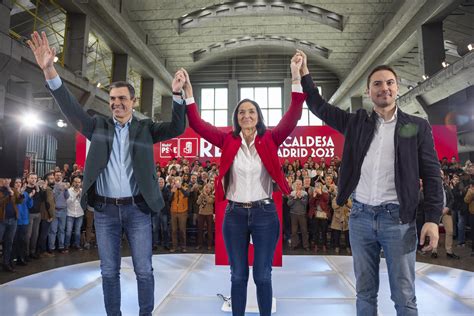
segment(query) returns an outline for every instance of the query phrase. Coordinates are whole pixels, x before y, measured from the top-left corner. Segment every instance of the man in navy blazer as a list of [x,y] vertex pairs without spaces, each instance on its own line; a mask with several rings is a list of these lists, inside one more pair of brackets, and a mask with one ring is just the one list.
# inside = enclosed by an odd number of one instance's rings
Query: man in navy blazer
[[[152,263],[152,226],[151,215],[160,211],[165,206],[156,177],[152,144],[181,135],[185,129],[185,106],[174,103],[171,122],[156,123],[149,119],[139,120],[133,116],[133,108],[136,102],[135,91],[132,85],[126,82],[115,82],[110,85],[109,102],[113,117],[107,118],[99,116],[90,117],[64,85],[58,75],[54,67],[55,49],[50,47],[46,35],[35,32],[32,36],[32,40],[28,42],[40,67],[43,71],[50,90],[63,113],[73,126],[91,142],[84,171],[83,190],[81,205],[86,210],[86,204],[94,205],[96,234],[100,260],[105,307],[107,315],[121,315],[120,302],[121,298],[120,285],[120,248],[122,229],[126,234],[131,250],[134,269],[137,280],[140,315],[151,315],[154,307],[154,281]],[[184,74],[177,72],[172,84],[173,91],[181,91],[185,80]]]

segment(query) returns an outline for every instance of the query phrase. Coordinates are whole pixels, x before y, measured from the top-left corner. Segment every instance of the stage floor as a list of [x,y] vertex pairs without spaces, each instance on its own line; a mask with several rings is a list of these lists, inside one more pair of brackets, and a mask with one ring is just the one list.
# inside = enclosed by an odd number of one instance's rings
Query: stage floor
[[[283,268],[273,268],[273,289],[277,302],[277,316],[312,315],[355,315],[355,280],[352,268],[352,257],[348,256],[283,256]],[[13,281],[0,286],[0,315],[105,315],[98,260],[50,270]],[[214,255],[204,254],[166,254],[153,256],[153,262],[155,277],[155,308],[153,315],[185,316],[190,315],[231,315],[221,311],[223,300],[215,295],[219,293],[230,297],[230,277],[229,266],[214,266]],[[416,268],[417,275],[416,286],[419,311],[419,316],[447,316],[474,315],[474,273],[466,271],[422,263],[417,263]],[[136,282],[130,257],[126,257],[121,260],[122,315],[138,315],[138,308]],[[382,258],[379,298],[379,315],[396,315],[391,299],[385,262]]]

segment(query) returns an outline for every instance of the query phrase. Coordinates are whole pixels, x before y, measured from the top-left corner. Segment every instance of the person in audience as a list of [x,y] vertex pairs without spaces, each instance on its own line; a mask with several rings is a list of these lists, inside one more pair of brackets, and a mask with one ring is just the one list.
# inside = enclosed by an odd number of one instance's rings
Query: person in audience
[[32,197],[34,193],[28,193],[26,190],[26,183],[24,186],[21,178],[16,178],[14,184],[14,192],[22,196],[21,203],[17,203],[18,216],[17,223],[17,227],[13,244],[13,254],[11,258],[16,258],[16,265],[27,265],[27,250],[26,243],[29,220],[29,209],[33,207],[33,202]]
[[182,252],[187,252],[186,232],[188,213],[188,206],[189,188],[187,184],[182,184],[182,179],[179,177],[175,177],[170,189],[171,193],[171,207],[170,205],[171,221],[172,247],[169,252],[175,252],[178,248],[180,242]]
[[[448,183],[449,183],[449,178],[443,178],[449,176],[441,169],[441,177],[444,179],[443,184],[443,207],[441,219],[445,232],[445,242],[446,254],[448,258],[453,259],[460,259],[460,257],[453,252],[453,226],[454,224],[452,214],[452,209],[454,202],[454,197]],[[438,253],[437,248],[433,248],[431,256],[433,258],[438,258]]]
[[82,193],[82,180],[78,177],[72,178],[72,187],[68,189],[69,196],[67,200],[67,214],[66,235],[64,244],[66,251],[71,244],[72,233],[74,230],[74,241],[73,248],[77,250],[82,250],[80,243],[81,243],[81,230],[84,217],[84,211],[82,207],[80,202]]
[[467,205],[468,205],[469,213],[469,218],[471,230],[471,243],[472,247],[470,256],[473,257],[474,255],[474,203],[474,180],[471,179],[470,184],[465,196],[464,200]]
[[12,251],[13,243],[17,227],[18,211],[17,205],[23,201],[23,195],[19,192],[10,187],[11,182],[11,178],[0,178],[0,238],[3,242],[3,251],[2,266],[4,271],[11,272],[16,272],[12,264]]
[[[198,232],[197,245],[196,250],[198,250],[202,247],[204,247],[204,235],[207,234],[207,249],[210,250],[212,249],[213,239],[213,227],[214,209],[214,205],[215,197],[213,193],[213,185],[209,183],[203,186],[203,188],[196,202],[199,208],[198,221]],[[203,227],[206,226],[206,229]]]
[[338,205],[336,200],[337,192],[337,188],[335,192],[336,193],[332,200],[333,214],[331,222],[331,228],[333,232],[333,237],[334,239],[333,244],[335,247],[335,253],[338,254],[340,253],[341,243],[340,244],[341,234],[344,234],[346,249],[347,254],[350,255],[351,253],[349,235],[349,225],[348,227],[350,211],[352,207],[352,199],[350,198],[341,206]]
[[319,182],[315,184],[315,188],[312,195],[310,195],[309,200],[309,208],[308,217],[311,223],[311,228],[313,232],[313,235],[315,246],[314,250],[316,254],[318,251],[318,246],[325,254],[327,251],[327,241],[328,223],[331,216],[328,203],[329,203],[329,195],[326,188]]
[[300,240],[298,234],[298,229],[301,233],[302,245],[304,250],[309,251],[308,229],[307,216],[308,195],[304,189],[301,180],[295,180],[294,185],[295,188],[288,197],[288,205],[290,209],[291,221],[291,248],[289,249],[294,249],[299,246]]
[[159,240],[161,240],[161,244],[166,250],[170,250],[170,230],[168,220],[169,222],[170,216],[171,192],[169,187],[165,185],[165,181],[162,177],[158,178],[159,187],[165,203],[163,208],[159,214],[155,216],[154,222],[154,233],[158,236],[154,237],[157,246]]
[[55,171],[54,174],[55,184],[53,190],[55,201],[56,210],[55,212],[55,216],[50,226],[50,230],[48,236],[49,250],[53,252],[56,248],[56,244],[58,247],[58,251],[63,254],[69,252],[65,247],[65,236],[67,216],[67,202],[69,195],[68,187],[67,183],[63,182],[63,176],[61,171]]
[[40,207],[41,219],[39,235],[38,242],[38,255],[44,257],[50,257],[54,256],[53,252],[48,247],[48,237],[51,223],[52,223],[55,217],[55,211],[56,209],[54,196],[53,189],[55,185],[54,173],[50,172],[44,176],[44,181],[38,184],[42,197]]

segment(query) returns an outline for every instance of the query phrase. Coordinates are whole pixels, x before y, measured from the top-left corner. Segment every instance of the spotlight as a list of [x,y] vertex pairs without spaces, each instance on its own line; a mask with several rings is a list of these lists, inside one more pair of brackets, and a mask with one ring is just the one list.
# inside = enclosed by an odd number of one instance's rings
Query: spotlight
[[442,63],[443,68],[445,68],[449,66],[449,63],[448,63],[444,61]]
[[30,112],[29,112],[20,117],[20,121],[23,127],[30,128],[34,128],[40,124],[41,124],[41,121],[36,113]]
[[422,76],[423,80],[425,80],[429,78],[429,76],[425,75]]
[[96,88],[100,88],[101,87],[101,83],[99,81],[96,86],[98,87]]
[[56,122],[56,123],[59,128],[63,128],[67,127],[67,123],[63,120],[62,119],[58,119]]
[[474,47],[474,45],[472,44],[468,44],[467,47],[469,51],[472,51]]
[[56,55],[54,58],[54,63],[58,62],[59,59]]

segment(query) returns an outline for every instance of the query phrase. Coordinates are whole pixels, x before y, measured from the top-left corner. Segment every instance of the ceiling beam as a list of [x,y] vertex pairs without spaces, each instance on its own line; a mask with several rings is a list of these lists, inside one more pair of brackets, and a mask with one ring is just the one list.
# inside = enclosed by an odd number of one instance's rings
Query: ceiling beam
[[397,102],[399,107],[403,109],[419,102],[421,96],[427,107],[455,93],[474,85],[474,79],[473,75],[474,69],[474,51],[471,51],[456,62],[443,69],[433,76],[429,78],[400,97]]
[[163,95],[171,95],[171,82],[173,78],[162,62],[158,57],[158,52],[147,46],[145,32],[140,29],[131,23],[125,15],[117,10],[108,0],[90,0],[86,1],[74,0],[57,0],[58,3],[69,12],[81,12],[91,17],[91,22],[93,29],[97,31],[97,36],[101,37],[114,52],[127,54],[131,57],[136,68],[145,76],[155,79],[155,88]]
[[344,80],[341,85],[331,98],[330,102],[342,108],[347,107],[350,103],[350,97],[359,94],[363,90],[365,80],[371,69],[378,65],[387,63],[388,61],[393,60],[400,48],[406,50],[404,43],[415,35],[419,26],[431,19],[437,18],[440,15],[445,14],[459,5],[460,0],[407,0],[400,5],[399,9],[373,42],[364,52],[353,69]]

